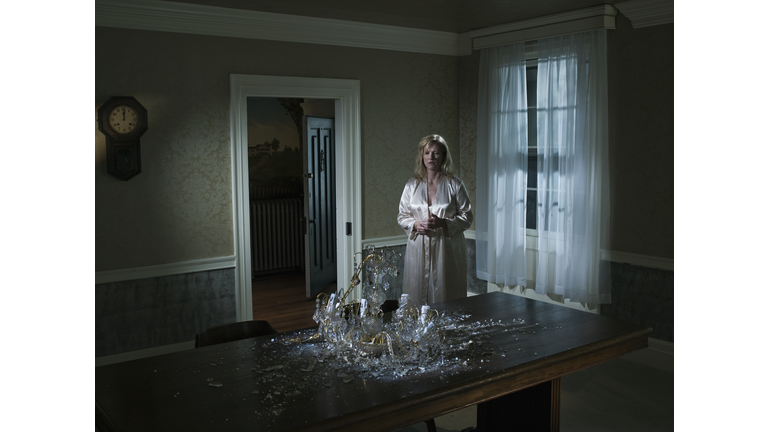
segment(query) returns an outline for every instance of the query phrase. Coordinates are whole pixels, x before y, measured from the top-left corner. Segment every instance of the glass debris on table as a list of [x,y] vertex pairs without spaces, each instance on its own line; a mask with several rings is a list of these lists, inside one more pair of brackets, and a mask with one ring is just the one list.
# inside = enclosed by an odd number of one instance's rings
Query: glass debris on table
[[[327,296],[323,294],[317,299],[316,310],[313,316],[319,327],[261,340],[246,348],[248,355],[243,356],[238,345],[230,361],[212,361],[209,366],[240,368],[251,371],[254,385],[248,390],[259,405],[255,411],[261,422],[272,423],[300,397],[313,396],[326,391],[326,398],[337,398],[356,386],[365,385],[366,380],[397,381],[407,377],[415,382],[419,379],[447,382],[460,372],[491,363],[494,356],[505,357],[507,352],[491,339],[494,335],[512,339],[535,334],[531,329],[539,323],[527,323],[521,319],[477,321],[463,309],[441,312],[426,306],[419,309],[413,307],[407,294],[402,295],[397,307],[385,322],[382,308],[390,279],[400,273],[394,263],[399,255],[387,248],[377,249],[369,245],[359,264],[355,261],[355,272],[348,289]],[[347,298],[357,285],[362,285],[362,299],[348,302]],[[218,382],[208,382],[212,386],[223,386]]]

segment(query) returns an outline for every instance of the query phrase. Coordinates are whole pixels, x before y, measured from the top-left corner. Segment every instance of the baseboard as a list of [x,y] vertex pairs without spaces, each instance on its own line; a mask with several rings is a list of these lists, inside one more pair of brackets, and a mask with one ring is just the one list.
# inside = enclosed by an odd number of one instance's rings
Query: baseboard
[[621,359],[644,365],[670,373],[674,373],[674,345],[673,343],[653,338],[648,338],[648,348],[630,353],[620,358]]
[[95,358],[95,366],[97,367],[134,360],[166,354],[193,349],[195,346],[195,340],[172,344],[122,353]]
[[132,280],[154,277],[170,276],[171,275],[192,273],[202,271],[208,271],[235,267],[235,255],[231,256],[210,258],[173,263],[157,265],[96,272],[95,277],[95,284],[99,284]]

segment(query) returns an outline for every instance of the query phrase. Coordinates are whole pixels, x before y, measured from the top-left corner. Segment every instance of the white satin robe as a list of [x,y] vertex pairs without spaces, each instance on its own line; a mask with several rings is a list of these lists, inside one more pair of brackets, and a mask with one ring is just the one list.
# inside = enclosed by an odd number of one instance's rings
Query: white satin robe
[[[460,178],[442,176],[438,184],[436,195],[431,206],[428,206],[428,197],[427,184],[412,178],[406,184],[400,200],[398,222],[408,236],[404,263],[403,293],[409,294],[414,306],[418,306],[467,297],[467,254],[464,231],[469,228],[473,220],[473,214],[466,188]],[[439,228],[425,235],[418,234],[415,228],[416,223],[428,218],[428,207],[433,215],[447,220],[448,229]]]

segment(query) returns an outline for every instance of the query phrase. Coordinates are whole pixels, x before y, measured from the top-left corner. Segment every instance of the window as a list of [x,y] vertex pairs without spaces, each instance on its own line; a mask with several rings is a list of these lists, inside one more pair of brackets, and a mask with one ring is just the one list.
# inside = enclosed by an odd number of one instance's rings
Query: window
[[549,38],[532,43],[518,43],[482,49],[478,102],[478,135],[477,172],[488,179],[477,177],[478,215],[485,208],[485,215],[476,219],[477,272],[479,278],[496,284],[533,286],[538,294],[552,294],[583,303],[603,303],[610,300],[609,280],[600,268],[600,250],[608,243],[609,215],[607,129],[606,30],[597,30]]
[[526,207],[526,218],[525,225],[529,235],[536,235],[537,223],[537,165],[537,110],[536,100],[537,80],[537,73],[538,69],[536,60],[526,60],[526,77],[528,136],[528,153],[527,176]]

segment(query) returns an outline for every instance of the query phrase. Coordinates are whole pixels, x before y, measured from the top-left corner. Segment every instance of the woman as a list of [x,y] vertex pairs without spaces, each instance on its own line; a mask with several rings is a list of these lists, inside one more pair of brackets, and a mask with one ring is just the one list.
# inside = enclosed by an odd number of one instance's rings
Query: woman
[[406,184],[399,205],[398,222],[408,235],[405,260],[403,293],[409,294],[414,306],[418,306],[466,297],[467,287],[467,252],[463,233],[472,223],[473,215],[469,198],[463,182],[452,174],[452,161],[447,143],[441,136],[434,134],[425,137],[419,142],[414,175]]

